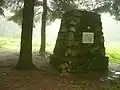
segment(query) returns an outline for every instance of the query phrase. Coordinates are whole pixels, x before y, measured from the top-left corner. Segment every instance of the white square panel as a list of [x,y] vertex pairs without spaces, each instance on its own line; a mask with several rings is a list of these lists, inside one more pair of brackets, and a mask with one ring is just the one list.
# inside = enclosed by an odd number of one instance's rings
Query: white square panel
[[83,32],[82,39],[82,43],[94,43],[94,33],[90,32]]

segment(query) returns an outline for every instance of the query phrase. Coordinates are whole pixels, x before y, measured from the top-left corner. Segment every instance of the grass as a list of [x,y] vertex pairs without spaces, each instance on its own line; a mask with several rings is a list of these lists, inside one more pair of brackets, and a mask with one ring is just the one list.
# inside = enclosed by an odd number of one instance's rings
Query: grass
[[[19,51],[20,49],[20,38],[4,37],[0,37],[0,49],[14,50]],[[34,39],[33,42],[33,51],[38,51],[40,47],[40,41],[38,39]],[[54,49],[54,44],[53,44],[50,42],[46,44],[46,51],[52,53],[53,47]]]
[[112,43],[108,43],[105,45],[106,49],[106,56],[108,56],[111,62],[120,63],[120,46],[119,48],[120,44],[120,43],[116,42],[118,43],[114,42]]
[[[105,43],[106,51],[106,56],[108,56],[111,62],[120,63],[120,46],[119,48],[120,44],[120,43],[114,43],[116,42],[112,43]],[[6,49],[19,51],[20,47],[20,38],[5,37],[0,37],[0,51],[2,49]],[[34,39],[33,42],[33,51],[38,51],[40,47],[40,43],[39,39]],[[46,44],[46,51],[52,53],[52,52],[54,48],[54,44],[50,42]]]

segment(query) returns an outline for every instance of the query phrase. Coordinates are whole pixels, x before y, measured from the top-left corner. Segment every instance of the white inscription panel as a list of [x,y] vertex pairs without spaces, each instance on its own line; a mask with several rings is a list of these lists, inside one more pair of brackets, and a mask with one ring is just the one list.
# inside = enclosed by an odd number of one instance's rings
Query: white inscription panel
[[94,33],[88,32],[83,32],[82,39],[82,43],[94,43]]

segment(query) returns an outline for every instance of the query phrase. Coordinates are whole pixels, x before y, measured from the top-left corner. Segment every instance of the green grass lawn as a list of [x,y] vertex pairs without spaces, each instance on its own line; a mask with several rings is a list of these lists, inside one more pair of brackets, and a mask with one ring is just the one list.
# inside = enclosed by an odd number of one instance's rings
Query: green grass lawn
[[[4,37],[0,37],[0,49],[2,49],[7,50],[5,49],[10,50],[14,50],[19,51],[20,49],[20,38]],[[33,51],[39,51],[40,45],[40,40],[38,39],[34,39],[33,42]],[[46,47],[46,51],[52,53],[54,46],[54,44],[49,41],[49,44],[47,41]]]
[[116,63],[120,63],[120,43],[116,42],[118,43],[112,42],[114,43],[108,43],[105,45],[106,49],[106,56],[108,56],[110,60],[111,61]]
[[[110,61],[117,63],[120,63],[120,43],[107,43],[105,44],[106,52],[106,56],[108,56]],[[0,37],[0,50],[3,49],[15,50],[19,51],[20,49],[20,38],[5,37]],[[33,42],[33,51],[38,51],[40,47],[40,40],[36,39],[34,39]],[[54,44],[50,42],[47,42],[46,50],[47,52],[51,52],[51,54],[54,48]]]

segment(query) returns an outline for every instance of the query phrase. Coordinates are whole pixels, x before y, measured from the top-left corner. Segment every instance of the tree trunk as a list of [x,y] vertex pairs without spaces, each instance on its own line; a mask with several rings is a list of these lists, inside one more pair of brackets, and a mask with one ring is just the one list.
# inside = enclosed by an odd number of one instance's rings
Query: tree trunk
[[43,0],[43,8],[42,19],[41,32],[41,45],[40,49],[39,54],[44,54],[45,53],[46,43],[46,23],[47,9],[47,0]]
[[32,61],[32,39],[33,25],[34,10],[34,0],[24,0],[24,4],[23,15],[22,30],[21,37],[21,46],[19,60],[17,64],[17,69],[31,69],[35,67]]

